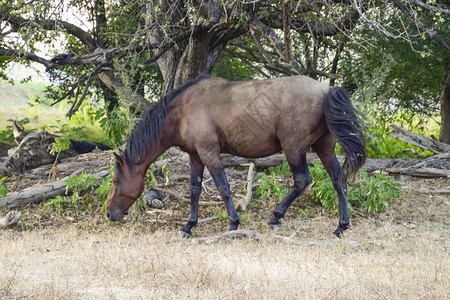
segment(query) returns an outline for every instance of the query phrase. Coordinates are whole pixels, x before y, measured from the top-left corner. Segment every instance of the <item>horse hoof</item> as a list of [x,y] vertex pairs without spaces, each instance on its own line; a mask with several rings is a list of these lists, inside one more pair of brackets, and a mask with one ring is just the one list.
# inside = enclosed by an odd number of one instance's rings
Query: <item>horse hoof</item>
[[280,230],[281,226],[281,223],[277,223],[279,224],[269,224],[272,231],[276,231],[275,232]]
[[192,237],[192,233],[190,232],[180,231],[180,234],[182,238],[188,238]]
[[230,231],[234,231],[238,229],[238,225],[240,224],[232,224],[230,227]]
[[192,236],[191,227],[189,226],[184,226],[181,230],[181,234],[183,238],[188,238]]
[[339,228],[337,229],[336,229],[333,233],[336,237],[340,239],[341,238],[341,234],[344,232]]
[[345,224],[343,225],[339,225],[337,229],[334,231],[334,235],[336,235],[339,239],[343,235],[344,231],[350,227],[349,224]]

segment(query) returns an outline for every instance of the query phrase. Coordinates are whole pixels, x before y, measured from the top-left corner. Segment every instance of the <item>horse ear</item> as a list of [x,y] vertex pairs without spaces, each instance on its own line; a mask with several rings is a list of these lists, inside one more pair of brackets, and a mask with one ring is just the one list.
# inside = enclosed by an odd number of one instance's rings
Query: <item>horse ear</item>
[[120,166],[123,166],[125,161],[123,156],[123,152],[121,151],[118,152],[120,153],[113,152],[114,155],[116,159]]

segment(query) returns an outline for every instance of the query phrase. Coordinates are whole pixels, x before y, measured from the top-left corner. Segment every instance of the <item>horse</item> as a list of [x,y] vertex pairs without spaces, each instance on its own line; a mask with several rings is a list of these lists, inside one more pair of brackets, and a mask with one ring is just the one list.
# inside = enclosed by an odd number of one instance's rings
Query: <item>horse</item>
[[[182,229],[183,235],[190,236],[198,220],[198,202],[201,191],[204,168],[206,166],[226,206],[231,230],[237,230],[240,221],[233,202],[220,154],[226,153],[247,158],[257,158],[264,157],[283,151],[293,175],[294,184],[291,190],[274,209],[269,225],[280,226],[287,209],[312,181],[306,159],[306,151],[312,148],[317,154],[332,180],[339,201],[339,223],[334,233],[338,238],[350,226],[346,185],[349,177],[353,177],[366,160],[363,126],[358,113],[352,105],[349,94],[342,87],[331,87],[305,76],[300,75],[260,80],[240,81],[230,81],[220,78],[202,76],[190,81],[159,100],[137,124],[128,138],[124,152],[114,153],[116,160],[116,168],[106,206],[106,217],[111,221],[121,220],[144,189],[144,177],[151,163],[172,146],[177,146],[189,155],[190,173],[190,212],[188,222]],[[346,155],[341,168],[334,151],[337,140]]]

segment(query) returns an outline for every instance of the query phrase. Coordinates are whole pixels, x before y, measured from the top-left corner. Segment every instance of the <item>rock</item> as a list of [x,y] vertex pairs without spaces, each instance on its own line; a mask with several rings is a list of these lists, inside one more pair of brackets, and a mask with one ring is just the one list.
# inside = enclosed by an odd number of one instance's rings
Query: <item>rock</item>
[[5,216],[7,217],[0,217],[0,229],[3,228],[10,228],[16,225],[19,220],[20,220],[21,216],[21,212],[15,211],[11,211]]
[[164,196],[165,195],[161,192],[152,190],[144,189],[143,196],[147,206],[150,207],[157,208],[161,208],[165,205],[164,204],[161,200]]

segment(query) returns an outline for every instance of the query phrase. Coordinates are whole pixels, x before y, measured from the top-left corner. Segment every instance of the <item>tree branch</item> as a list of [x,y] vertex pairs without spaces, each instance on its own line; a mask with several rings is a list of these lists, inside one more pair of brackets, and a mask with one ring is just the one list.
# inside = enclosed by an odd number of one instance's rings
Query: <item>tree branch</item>
[[38,62],[39,63],[49,68],[56,66],[58,65],[49,61],[51,60],[48,60],[31,53],[25,53],[19,50],[3,48],[0,48],[0,56],[6,56],[13,57],[26,58],[32,61]]
[[[261,34],[271,42],[275,49],[278,54],[282,60],[286,61],[286,51],[283,43],[277,35],[274,30],[267,26],[258,19],[252,18],[249,22],[249,27],[254,30]],[[287,61],[295,71],[298,74],[312,74],[322,76],[329,78],[340,78],[341,76],[337,74],[332,74],[313,69],[308,70],[301,67],[297,60],[292,56],[292,61]]]
[[448,44],[444,41],[442,39],[432,27],[428,27],[419,20],[409,7],[404,4],[401,0],[391,0],[412,22],[432,38],[438,42],[438,44],[445,48],[445,49],[450,50],[450,48]]
[[55,31],[61,28],[65,29],[68,33],[74,36],[80,40],[80,41],[87,49],[90,53],[96,49],[96,45],[94,40],[91,35],[79,27],[70,23],[65,21],[53,20],[38,20],[40,19],[31,20],[12,14],[8,14],[0,13],[0,19],[4,20],[9,23],[16,33],[21,27],[25,26],[29,26],[30,23],[35,23],[40,25],[43,29]]
[[74,103],[77,103],[73,105],[73,106],[66,115],[70,120],[71,116],[77,112],[85,98],[93,80],[95,76],[101,72],[105,67],[110,65],[106,62],[97,66],[94,70],[89,76],[87,81],[86,82],[83,92],[79,100],[75,100]]
[[450,10],[426,4],[418,0],[407,0],[411,3],[422,8],[429,10],[434,13],[440,12],[446,14],[450,14]]

